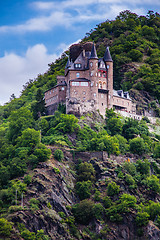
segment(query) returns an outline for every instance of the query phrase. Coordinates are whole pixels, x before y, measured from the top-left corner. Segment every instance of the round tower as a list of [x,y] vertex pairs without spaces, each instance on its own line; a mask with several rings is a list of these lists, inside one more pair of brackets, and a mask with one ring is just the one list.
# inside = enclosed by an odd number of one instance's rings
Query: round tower
[[90,85],[91,83],[91,102],[92,100],[94,105],[93,110],[97,110],[98,108],[98,76],[97,78],[98,74],[98,59],[96,50],[95,45],[93,42],[90,58],[89,56],[89,78],[91,82]]

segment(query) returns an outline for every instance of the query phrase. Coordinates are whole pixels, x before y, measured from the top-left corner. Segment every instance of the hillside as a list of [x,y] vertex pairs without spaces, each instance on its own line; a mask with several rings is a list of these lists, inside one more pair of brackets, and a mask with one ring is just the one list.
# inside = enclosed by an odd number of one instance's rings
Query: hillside
[[[0,107],[0,235],[0,239],[22,239],[26,240],[71,239],[101,240],[124,239],[128,240],[143,239],[159,240],[160,236],[160,128],[160,122],[158,118],[156,124],[152,125],[146,116],[140,122],[117,115],[113,110],[107,110],[105,119],[97,112],[92,112],[78,118],[73,115],[64,114],[64,109],[61,105],[54,116],[45,116],[44,93],[47,89],[56,85],[56,75],[64,75],[64,68],[67,61],[68,50],[59,59],[49,65],[47,72],[33,80],[29,80],[23,88],[21,96],[17,98],[12,94],[10,102]],[[86,35],[82,41],[95,41],[99,57],[103,56],[106,46],[109,45],[114,61],[114,75],[115,89],[122,88],[129,91],[137,105],[137,111],[142,112],[144,108],[152,111],[154,115],[159,116],[160,112],[159,105],[160,57],[160,34],[159,30],[160,20],[160,14],[150,11],[147,16],[142,17],[128,11],[120,12],[115,21],[107,21],[98,25],[95,29]]]

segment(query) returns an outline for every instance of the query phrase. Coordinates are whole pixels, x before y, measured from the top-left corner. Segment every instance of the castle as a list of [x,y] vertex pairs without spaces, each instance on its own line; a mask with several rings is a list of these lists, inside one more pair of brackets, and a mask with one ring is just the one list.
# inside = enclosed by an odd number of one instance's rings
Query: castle
[[57,109],[59,104],[66,104],[66,113],[71,114],[71,113],[77,116],[79,116],[87,112],[99,110],[100,114],[105,115],[106,108],[114,108],[117,110],[124,111],[133,114],[136,112],[135,106],[129,96],[129,93],[122,90],[117,91],[113,89],[113,61],[108,47],[107,47],[103,58],[98,58],[95,46],[95,44],[91,42],[89,42],[82,44],[75,44],[70,47],[70,55],[67,63],[65,69],[65,76],[57,76],[57,85],[50,89],[45,92],[45,101],[48,115],[52,115]]

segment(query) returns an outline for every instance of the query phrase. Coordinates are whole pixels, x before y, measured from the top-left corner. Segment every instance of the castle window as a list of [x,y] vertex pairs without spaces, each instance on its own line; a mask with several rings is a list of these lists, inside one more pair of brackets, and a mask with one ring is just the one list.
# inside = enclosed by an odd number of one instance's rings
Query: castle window
[[88,86],[88,82],[81,82],[81,86]]
[[79,63],[77,63],[76,65],[75,63],[75,68],[81,68],[83,66]]
[[64,88],[64,87],[62,87],[61,89],[63,92]]
[[54,94],[54,90],[53,88],[53,92]]
[[79,86],[79,82],[72,82],[72,86]]
[[78,78],[80,77],[80,73],[78,71],[76,74],[77,79]]
[[97,77],[97,73],[96,71],[96,75]]
[[104,78],[106,76],[104,72],[103,75]]
[[84,90],[83,92],[84,96],[86,93]]
[[93,65],[92,61],[90,64],[91,68]]
[[104,97],[102,93],[101,96],[102,99]]
[[102,105],[103,107],[103,102]]
[[99,71],[99,77],[101,77],[101,73]]
[[91,87],[93,87],[94,83],[95,82],[91,82]]
[[91,71],[90,76],[93,76],[93,71]]
[[93,96],[96,97],[96,93],[93,93]]

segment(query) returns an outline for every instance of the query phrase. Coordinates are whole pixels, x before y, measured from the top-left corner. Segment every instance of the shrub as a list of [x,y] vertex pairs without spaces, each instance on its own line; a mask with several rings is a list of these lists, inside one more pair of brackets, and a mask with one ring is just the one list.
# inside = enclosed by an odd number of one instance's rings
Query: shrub
[[10,206],[8,210],[9,212],[10,213],[11,213],[23,210],[24,209],[20,206],[14,205],[12,206]]
[[93,209],[94,217],[97,219],[102,219],[103,214],[104,210],[104,208],[101,203],[98,203],[94,205]]
[[160,144],[156,144],[156,146],[155,146],[153,154],[154,158],[160,158]]
[[109,208],[110,207],[112,203],[111,199],[107,196],[103,198],[103,204],[105,208]]
[[126,173],[125,179],[126,183],[131,186],[134,187],[135,185],[135,181],[133,177],[131,175],[127,174]]
[[84,162],[86,163],[80,163],[78,167],[77,173],[78,177],[78,181],[89,181],[87,180],[94,181],[95,179],[95,171],[91,163]]
[[136,168],[138,172],[140,172],[142,174],[147,174],[145,175],[149,174],[150,166],[150,162],[146,159],[142,160],[137,160],[136,164]]
[[84,199],[86,200],[83,200],[79,203],[77,204],[72,207],[73,214],[77,222],[84,224],[88,224],[91,219],[93,218],[94,214],[93,212],[94,202],[90,201],[92,200]]
[[111,196],[115,195],[119,193],[119,186],[114,182],[112,182],[108,184],[107,190],[107,194],[110,196]]
[[152,175],[148,177],[147,180],[147,185],[150,189],[151,190],[157,193],[160,193],[160,185],[158,177],[154,175]]
[[24,178],[24,183],[28,185],[27,186],[32,182],[32,176],[28,175],[25,175]]
[[148,224],[149,218],[149,214],[146,212],[138,212],[136,218],[136,225],[140,227],[145,226]]
[[130,151],[135,154],[141,155],[147,152],[147,147],[143,139],[139,137],[138,137],[136,138],[135,138],[131,140],[130,141]]
[[61,162],[63,160],[64,156],[62,150],[58,149],[57,148],[54,152],[54,157],[57,161]]
[[13,224],[12,223],[7,221],[5,218],[0,218],[0,235],[4,237],[9,237],[11,235],[12,227]]
[[76,192],[78,195],[81,201],[82,200],[90,197],[92,188],[92,182],[88,180],[88,181],[77,182],[75,188],[76,188]]

